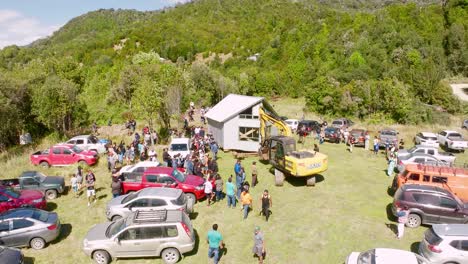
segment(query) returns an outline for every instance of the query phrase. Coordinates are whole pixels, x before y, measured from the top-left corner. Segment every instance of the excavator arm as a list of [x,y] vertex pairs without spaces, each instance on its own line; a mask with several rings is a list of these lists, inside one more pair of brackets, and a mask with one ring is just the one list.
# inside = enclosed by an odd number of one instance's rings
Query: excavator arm
[[276,128],[276,132],[274,135],[292,136],[292,132],[290,128],[285,122],[275,115],[267,112],[264,108],[260,107],[259,111],[260,121],[260,132],[262,143],[267,139],[272,136],[272,128],[274,127]]

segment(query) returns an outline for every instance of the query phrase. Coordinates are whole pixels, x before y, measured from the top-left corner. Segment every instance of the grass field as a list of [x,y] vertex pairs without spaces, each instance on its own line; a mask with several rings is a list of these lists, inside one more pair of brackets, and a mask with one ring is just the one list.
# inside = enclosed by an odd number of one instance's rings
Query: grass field
[[[392,180],[385,175],[386,163],[383,155],[376,156],[366,152],[361,148],[355,148],[354,153],[349,153],[344,145],[324,143],[319,150],[329,156],[329,170],[322,174],[321,181],[314,187],[306,187],[303,179],[289,179],[283,187],[275,187],[269,165],[258,163],[260,185],[251,190],[254,200],[254,210],[244,222],[240,208],[228,209],[225,200],[208,207],[204,201],[196,204],[193,225],[197,233],[198,242],[194,251],[184,256],[180,263],[210,263],[207,256],[206,234],[214,222],[219,224],[219,231],[223,234],[227,249],[219,263],[256,263],[251,250],[253,243],[253,230],[256,225],[260,226],[265,234],[267,253],[266,263],[343,263],[347,255],[353,251],[361,251],[376,247],[387,247],[408,250],[416,250],[423,233],[427,227],[406,230],[403,240],[395,239],[395,222],[389,219],[388,206],[392,201],[392,197],[387,194],[387,189]],[[97,177],[97,203],[88,208],[84,192],[79,198],[75,198],[70,193],[50,202],[49,209],[58,213],[63,225],[62,233],[59,240],[38,251],[27,249],[22,250],[30,263],[93,263],[90,259],[81,252],[82,240],[92,225],[105,221],[105,203],[111,199],[110,186],[110,175],[107,171],[105,158],[102,158],[99,164],[93,168]],[[42,169],[29,165],[28,154],[0,163],[3,178],[15,176],[25,170],[40,170],[49,175],[66,175],[67,183],[75,167],[63,168]],[[263,189],[269,189],[273,199],[272,215],[268,223],[258,215],[260,204],[259,198]],[[219,160],[220,173],[225,180],[233,173],[234,159],[231,153],[221,153]],[[117,260],[112,263],[163,263],[159,258]],[[250,181],[250,164],[257,158],[251,157],[243,160]],[[457,154],[458,162],[468,162],[468,154]],[[417,128],[404,129],[403,137],[409,137]],[[286,107],[290,101],[275,102],[275,108]],[[304,147],[310,147],[314,140],[309,138]]]

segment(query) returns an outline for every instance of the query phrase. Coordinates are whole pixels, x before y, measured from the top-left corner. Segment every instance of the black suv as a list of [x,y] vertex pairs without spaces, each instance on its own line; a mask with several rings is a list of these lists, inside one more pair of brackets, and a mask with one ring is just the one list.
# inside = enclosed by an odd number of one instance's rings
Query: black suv
[[464,204],[459,198],[449,191],[438,187],[432,186],[412,184],[405,184],[399,188],[395,194],[392,209],[393,216],[396,216],[397,208],[402,208],[406,206],[409,208],[409,214],[406,226],[413,228],[417,227],[422,224],[444,224],[457,223],[468,224],[468,204]]
[[[313,132],[315,132],[321,129],[321,125],[318,121],[310,120],[303,120],[299,122],[297,129],[298,134],[302,131],[303,131],[308,135]],[[304,130],[302,130],[302,127],[304,127]]]

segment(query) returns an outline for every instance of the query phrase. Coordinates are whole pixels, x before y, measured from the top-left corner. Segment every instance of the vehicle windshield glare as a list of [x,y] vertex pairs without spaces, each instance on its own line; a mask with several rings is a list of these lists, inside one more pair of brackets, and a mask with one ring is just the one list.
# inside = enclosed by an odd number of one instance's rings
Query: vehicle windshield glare
[[111,238],[112,237],[116,234],[118,233],[126,227],[126,221],[125,223],[126,218],[122,218],[112,223],[107,229],[105,234],[107,238]]
[[138,196],[139,192],[133,192],[129,194],[123,199],[122,198],[121,204],[127,203],[128,202],[134,199]]
[[182,173],[176,169],[174,169],[172,173],[170,174],[174,177],[180,182],[185,182],[186,178],[186,176]]
[[174,151],[186,151],[188,150],[187,145],[188,144],[171,144],[171,150]]
[[357,264],[375,264],[375,249],[374,249],[363,252],[359,255],[357,262]]
[[20,197],[20,193],[16,191],[9,189],[4,189],[4,193],[16,199]]
[[75,146],[72,147],[73,152],[78,153],[80,153],[84,150],[79,147],[75,145]]

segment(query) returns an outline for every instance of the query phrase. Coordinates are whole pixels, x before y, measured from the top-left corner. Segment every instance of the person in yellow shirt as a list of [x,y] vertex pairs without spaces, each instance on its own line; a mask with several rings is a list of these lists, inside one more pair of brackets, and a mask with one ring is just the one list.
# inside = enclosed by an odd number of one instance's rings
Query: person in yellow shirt
[[252,205],[252,198],[249,192],[248,188],[246,188],[241,194],[241,202],[243,209],[243,219],[246,219],[248,215],[249,210]]

